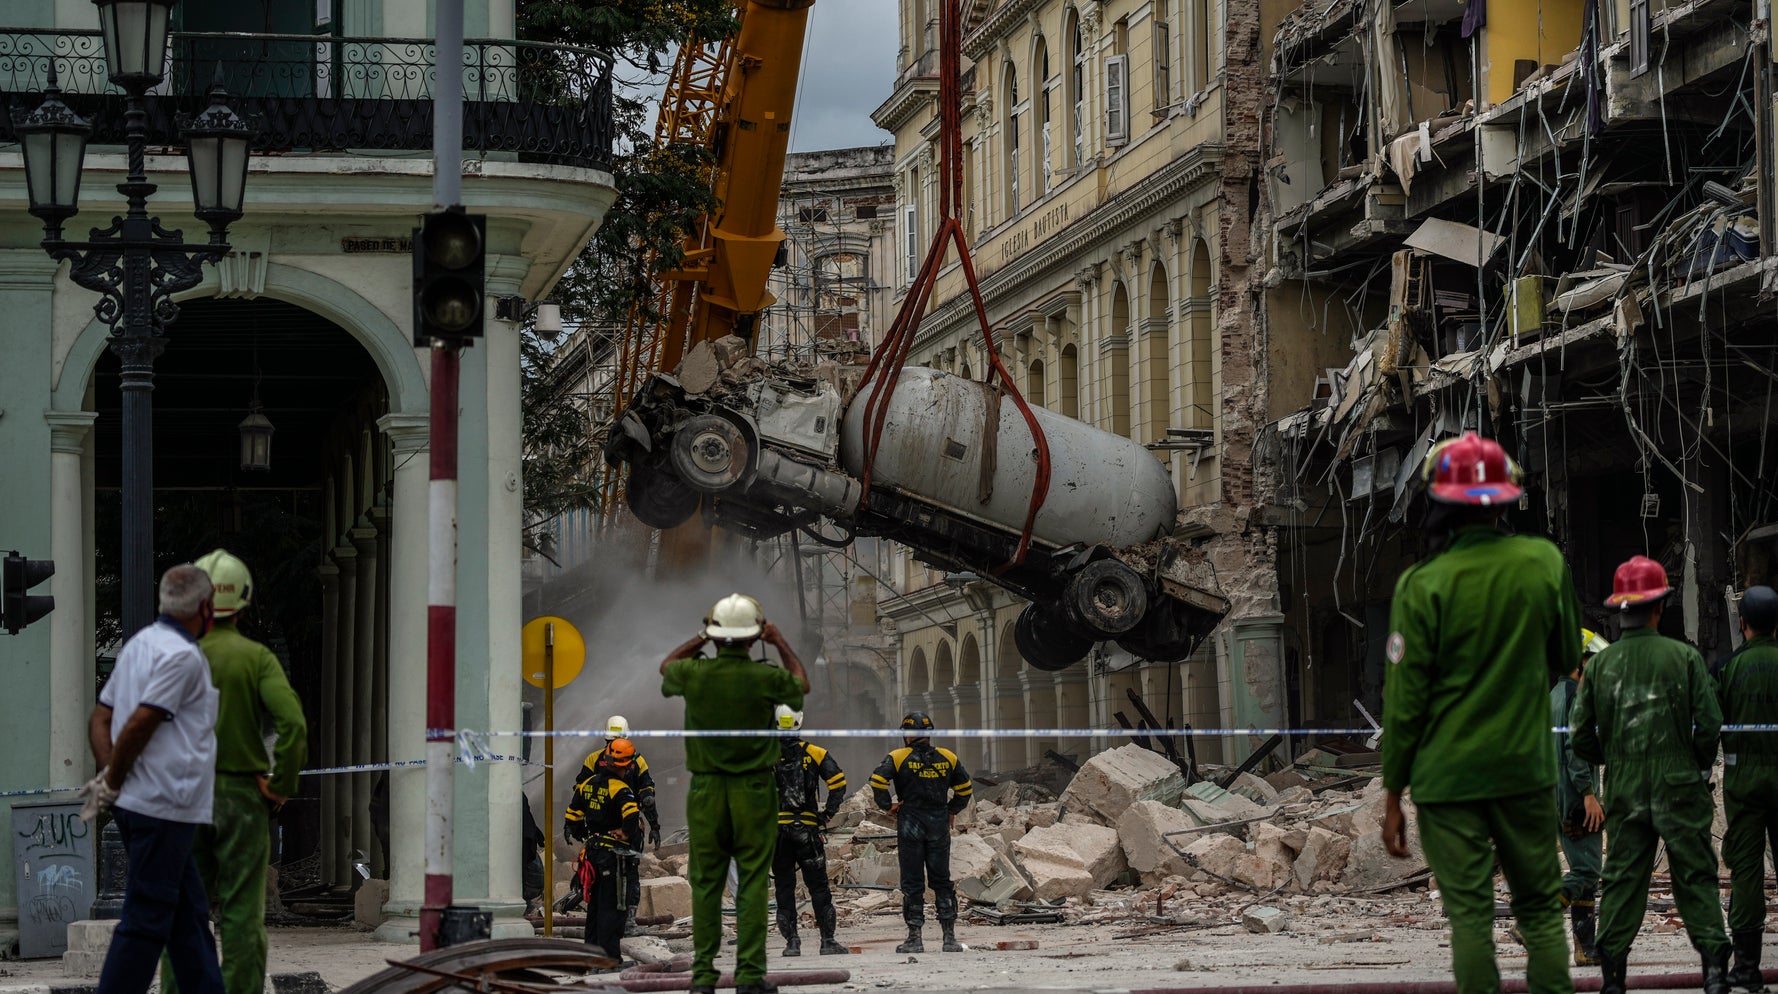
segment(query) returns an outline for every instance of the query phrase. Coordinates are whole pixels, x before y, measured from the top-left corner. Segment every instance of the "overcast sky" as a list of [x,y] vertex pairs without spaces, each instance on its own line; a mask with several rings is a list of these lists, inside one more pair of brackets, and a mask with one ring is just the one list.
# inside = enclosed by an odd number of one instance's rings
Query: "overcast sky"
[[882,144],[892,141],[891,135],[872,124],[869,113],[888,98],[895,75],[895,58],[898,47],[897,0],[817,0],[810,9],[809,35],[805,50],[803,79],[793,117],[792,152]]

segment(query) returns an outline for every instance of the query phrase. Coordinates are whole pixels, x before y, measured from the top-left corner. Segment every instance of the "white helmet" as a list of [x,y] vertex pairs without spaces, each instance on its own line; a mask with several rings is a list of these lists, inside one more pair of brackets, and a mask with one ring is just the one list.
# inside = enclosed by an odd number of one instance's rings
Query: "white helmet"
[[704,636],[713,640],[724,641],[736,641],[757,638],[761,633],[765,619],[759,602],[750,596],[734,593],[720,600],[714,605],[705,621]]
[[774,716],[774,728],[780,732],[800,731],[805,717],[802,711],[793,709],[786,705],[781,704],[775,707]]
[[605,736],[608,742],[617,738],[628,737],[631,733],[631,728],[626,718],[621,715],[612,715],[607,719],[605,732]]

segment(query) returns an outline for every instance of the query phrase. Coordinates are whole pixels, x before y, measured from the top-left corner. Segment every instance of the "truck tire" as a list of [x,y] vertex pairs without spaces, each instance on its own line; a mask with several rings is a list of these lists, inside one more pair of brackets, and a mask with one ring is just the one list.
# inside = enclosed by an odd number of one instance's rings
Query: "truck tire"
[[632,468],[626,487],[626,504],[637,520],[648,527],[663,530],[676,527],[688,520],[696,513],[700,500],[699,494],[669,474],[657,471]]
[[1093,561],[1084,567],[1069,580],[1063,596],[1064,613],[1073,626],[1096,640],[1112,640],[1138,627],[1148,609],[1148,597],[1146,587],[1140,575],[1120,560],[1107,558]]
[[693,489],[705,493],[720,493],[743,479],[751,469],[753,448],[742,428],[729,419],[716,414],[704,414],[691,417],[674,433],[668,454],[673,468],[680,478]]
[[1014,626],[1014,641],[1019,652],[1027,663],[1037,669],[1047,671],[1063,670],[1086,655],[1092,644],[1090,640],[1074,633],[1061,621],[1053,606],[1043,606],[1033,603],[1027,605],[1018,616]]

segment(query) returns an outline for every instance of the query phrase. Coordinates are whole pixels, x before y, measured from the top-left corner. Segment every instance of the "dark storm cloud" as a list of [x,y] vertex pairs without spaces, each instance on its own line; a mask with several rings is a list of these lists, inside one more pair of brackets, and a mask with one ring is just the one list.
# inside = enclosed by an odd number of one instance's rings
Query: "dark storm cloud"
[[892,141],[892,136],[874,125],[868,115],[889,96],[895,75],[895,59],[899,44],[896,0],[817,0],[810,12],[811,20],[798,103],[794,113],[792,151],[800,151],[882,144]]

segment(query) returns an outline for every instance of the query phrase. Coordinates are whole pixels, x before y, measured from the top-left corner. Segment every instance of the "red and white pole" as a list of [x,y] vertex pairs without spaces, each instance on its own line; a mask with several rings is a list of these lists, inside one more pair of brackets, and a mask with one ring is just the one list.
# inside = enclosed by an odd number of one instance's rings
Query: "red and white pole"
[[[431,348],[427,717],[424,891],[420,920],[420,942],[423,953],[440,947],[444,914],[453,901],[453,780],[455,753],[455,667],[458,440],[460,341],[434,341]],[[462,73],[441,69],[463,65],[463,0],[437,0],[435,11],[437,32],[434,131],[434,200],[440,208],[455,206],[461,201],[462,112]]]

